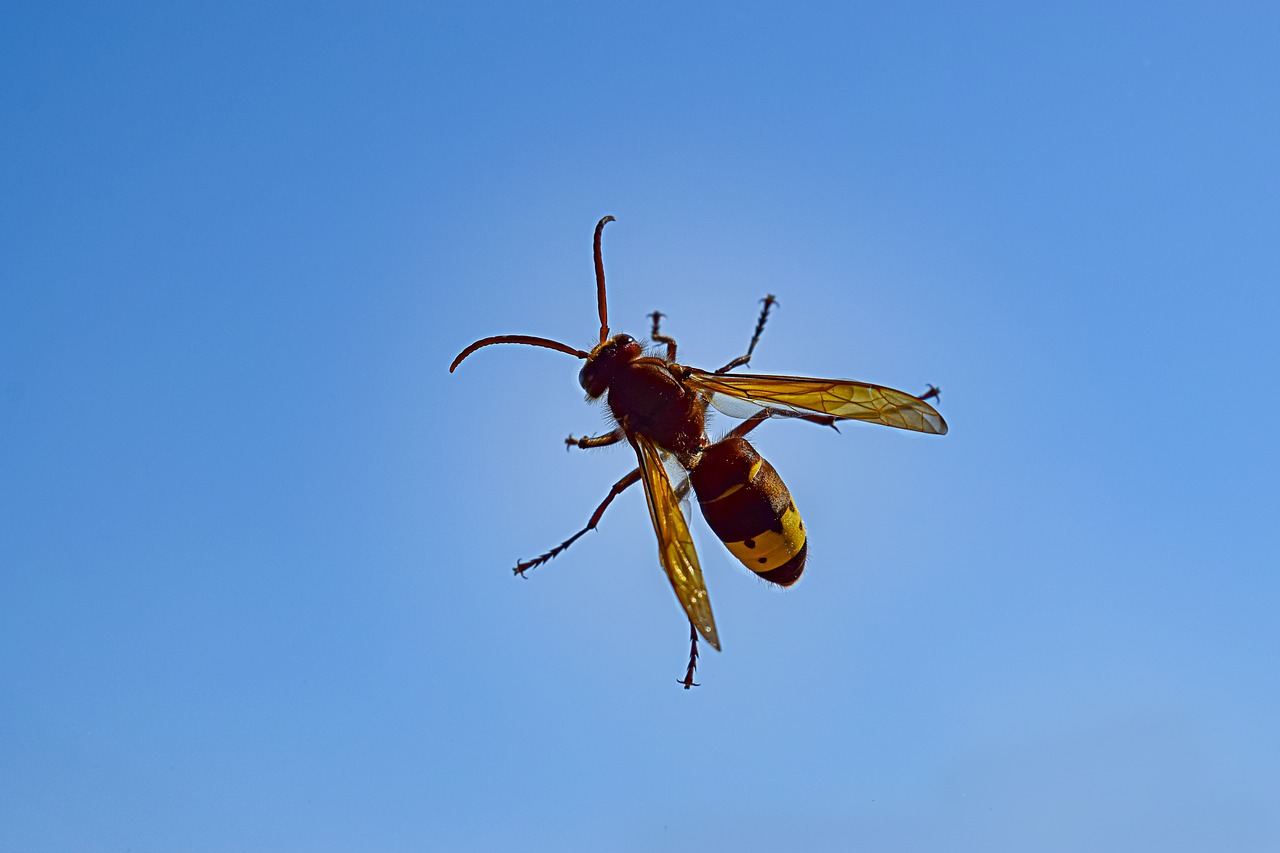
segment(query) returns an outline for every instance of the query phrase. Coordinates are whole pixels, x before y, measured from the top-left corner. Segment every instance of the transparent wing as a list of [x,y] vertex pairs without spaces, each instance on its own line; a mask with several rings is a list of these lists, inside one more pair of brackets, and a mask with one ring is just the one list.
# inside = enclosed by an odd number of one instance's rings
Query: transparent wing
[[649,438],[629,433],[628,437],[638,454],[649,511],[658,541],[661,562],[673,588],[691,623],[712,646],[719,651],[720,645],[707,591],[688,526],[680,508],[680,499],[673,488],[663,463],[662,453]]
[[692,490],[692,486],[688,471],[671,454],[659,449],[659,453],[663,461],[664,468],[687,525],[692,523],[692,512],[690,496]]
[[736,416],[734,402],[717,397],[733,398],[785,414],[817,414],[884,424],[893,427],[941,435],[946,434],[948,429],[943,417],[928,403],[902,391],[863,382],[772,375],[716,374],[692,368],[684,368],[686,383],[712,396],[711,403],[727,414]]

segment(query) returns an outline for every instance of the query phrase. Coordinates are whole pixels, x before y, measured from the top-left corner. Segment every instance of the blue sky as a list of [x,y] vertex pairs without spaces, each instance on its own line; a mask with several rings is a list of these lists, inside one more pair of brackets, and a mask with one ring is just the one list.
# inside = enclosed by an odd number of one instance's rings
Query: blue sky
[[[4,850],[774,850],[1274,850],[1280,843],[1280,601],[1275,370],[1280,199],[1279,14],[1273,5],[781,4],[178,5],[10,4],[0,31],[0,842]],[[509,569],[575,531],[633,461],[626,448],[566,454],[562,438],[605,428],[602,412],[584,405],[573,358],[530,348],[489,348],[449,375],[451,357],[482,335],[525,332],[588,347],[596,334],[590,231],[603,214],[612,326],[639,335],[658,308],[686,363],[713,367],[743,351],[765,292],[779,297],[752,369],[861,379],[917,392],[935,382],[952,432],[943,439],[854,424],[837,434],[798,422],[769,423],[754,434],[805,514],[812,556],[803,582],[781,593],[748,576],[699,520],[694,526],[725,652],[704,654],[699,690],[680,691],[688,629],[660,569],[640,490],[619,497],[598,530],[522,582]]]

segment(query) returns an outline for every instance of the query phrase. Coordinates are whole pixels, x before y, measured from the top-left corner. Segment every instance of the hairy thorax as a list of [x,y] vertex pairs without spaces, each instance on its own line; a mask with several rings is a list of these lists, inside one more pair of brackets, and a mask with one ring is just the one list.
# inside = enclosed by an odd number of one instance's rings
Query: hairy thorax
[[608,404],[618,423],[628,430],[648,435],[656,444],[672,453],[686,466],[707,444],[705,433],[705,401],[685,386],[672,372],[668,363],[656,358],[645,357],[632,361],[614,375],[608,389]]

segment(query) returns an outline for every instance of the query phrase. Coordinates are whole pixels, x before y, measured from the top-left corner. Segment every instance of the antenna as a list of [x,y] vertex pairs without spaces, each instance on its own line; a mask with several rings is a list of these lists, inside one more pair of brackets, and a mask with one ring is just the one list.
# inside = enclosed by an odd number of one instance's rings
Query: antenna
[[611,214],[601,219],[595,228],[593,246],[594,261],[597,285],[598,310],[601,325],[600,332],[600,343],[604,343],[609,337],[609,330],[607,318],[607,305],[605,279],[601,248],[601,237],[603,229],[606,223],[617,220]]
[[[551,349],[585,359],[589,357],[589,353],[560,342],[541,337],[524,335],[499,335],[481,339],[466,347],[454,360],[449,369],[452,374],[462,361],[478,349],[495,344],[523,344]],[[598,309],[601,325],[599,342],[604,343],[609,336],[605,279],[601,248],[601,236],[605,224],[617,220],[611,215],[601,219],[595,228],[593,244],[594,262],[597,286]]]

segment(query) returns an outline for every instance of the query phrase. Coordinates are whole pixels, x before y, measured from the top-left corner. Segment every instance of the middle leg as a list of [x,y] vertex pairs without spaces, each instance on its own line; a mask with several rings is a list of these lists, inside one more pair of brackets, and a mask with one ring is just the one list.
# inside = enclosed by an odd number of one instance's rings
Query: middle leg
[[[753,430],[771,417],[771,411],[767,409],[758,412],[745,420],[724,436],[726,438],[743,436]],[[838,418],[828,415],[806,414],[795,414],[791,417],[824,426],[829,426],[839,432],[836,422]]]

